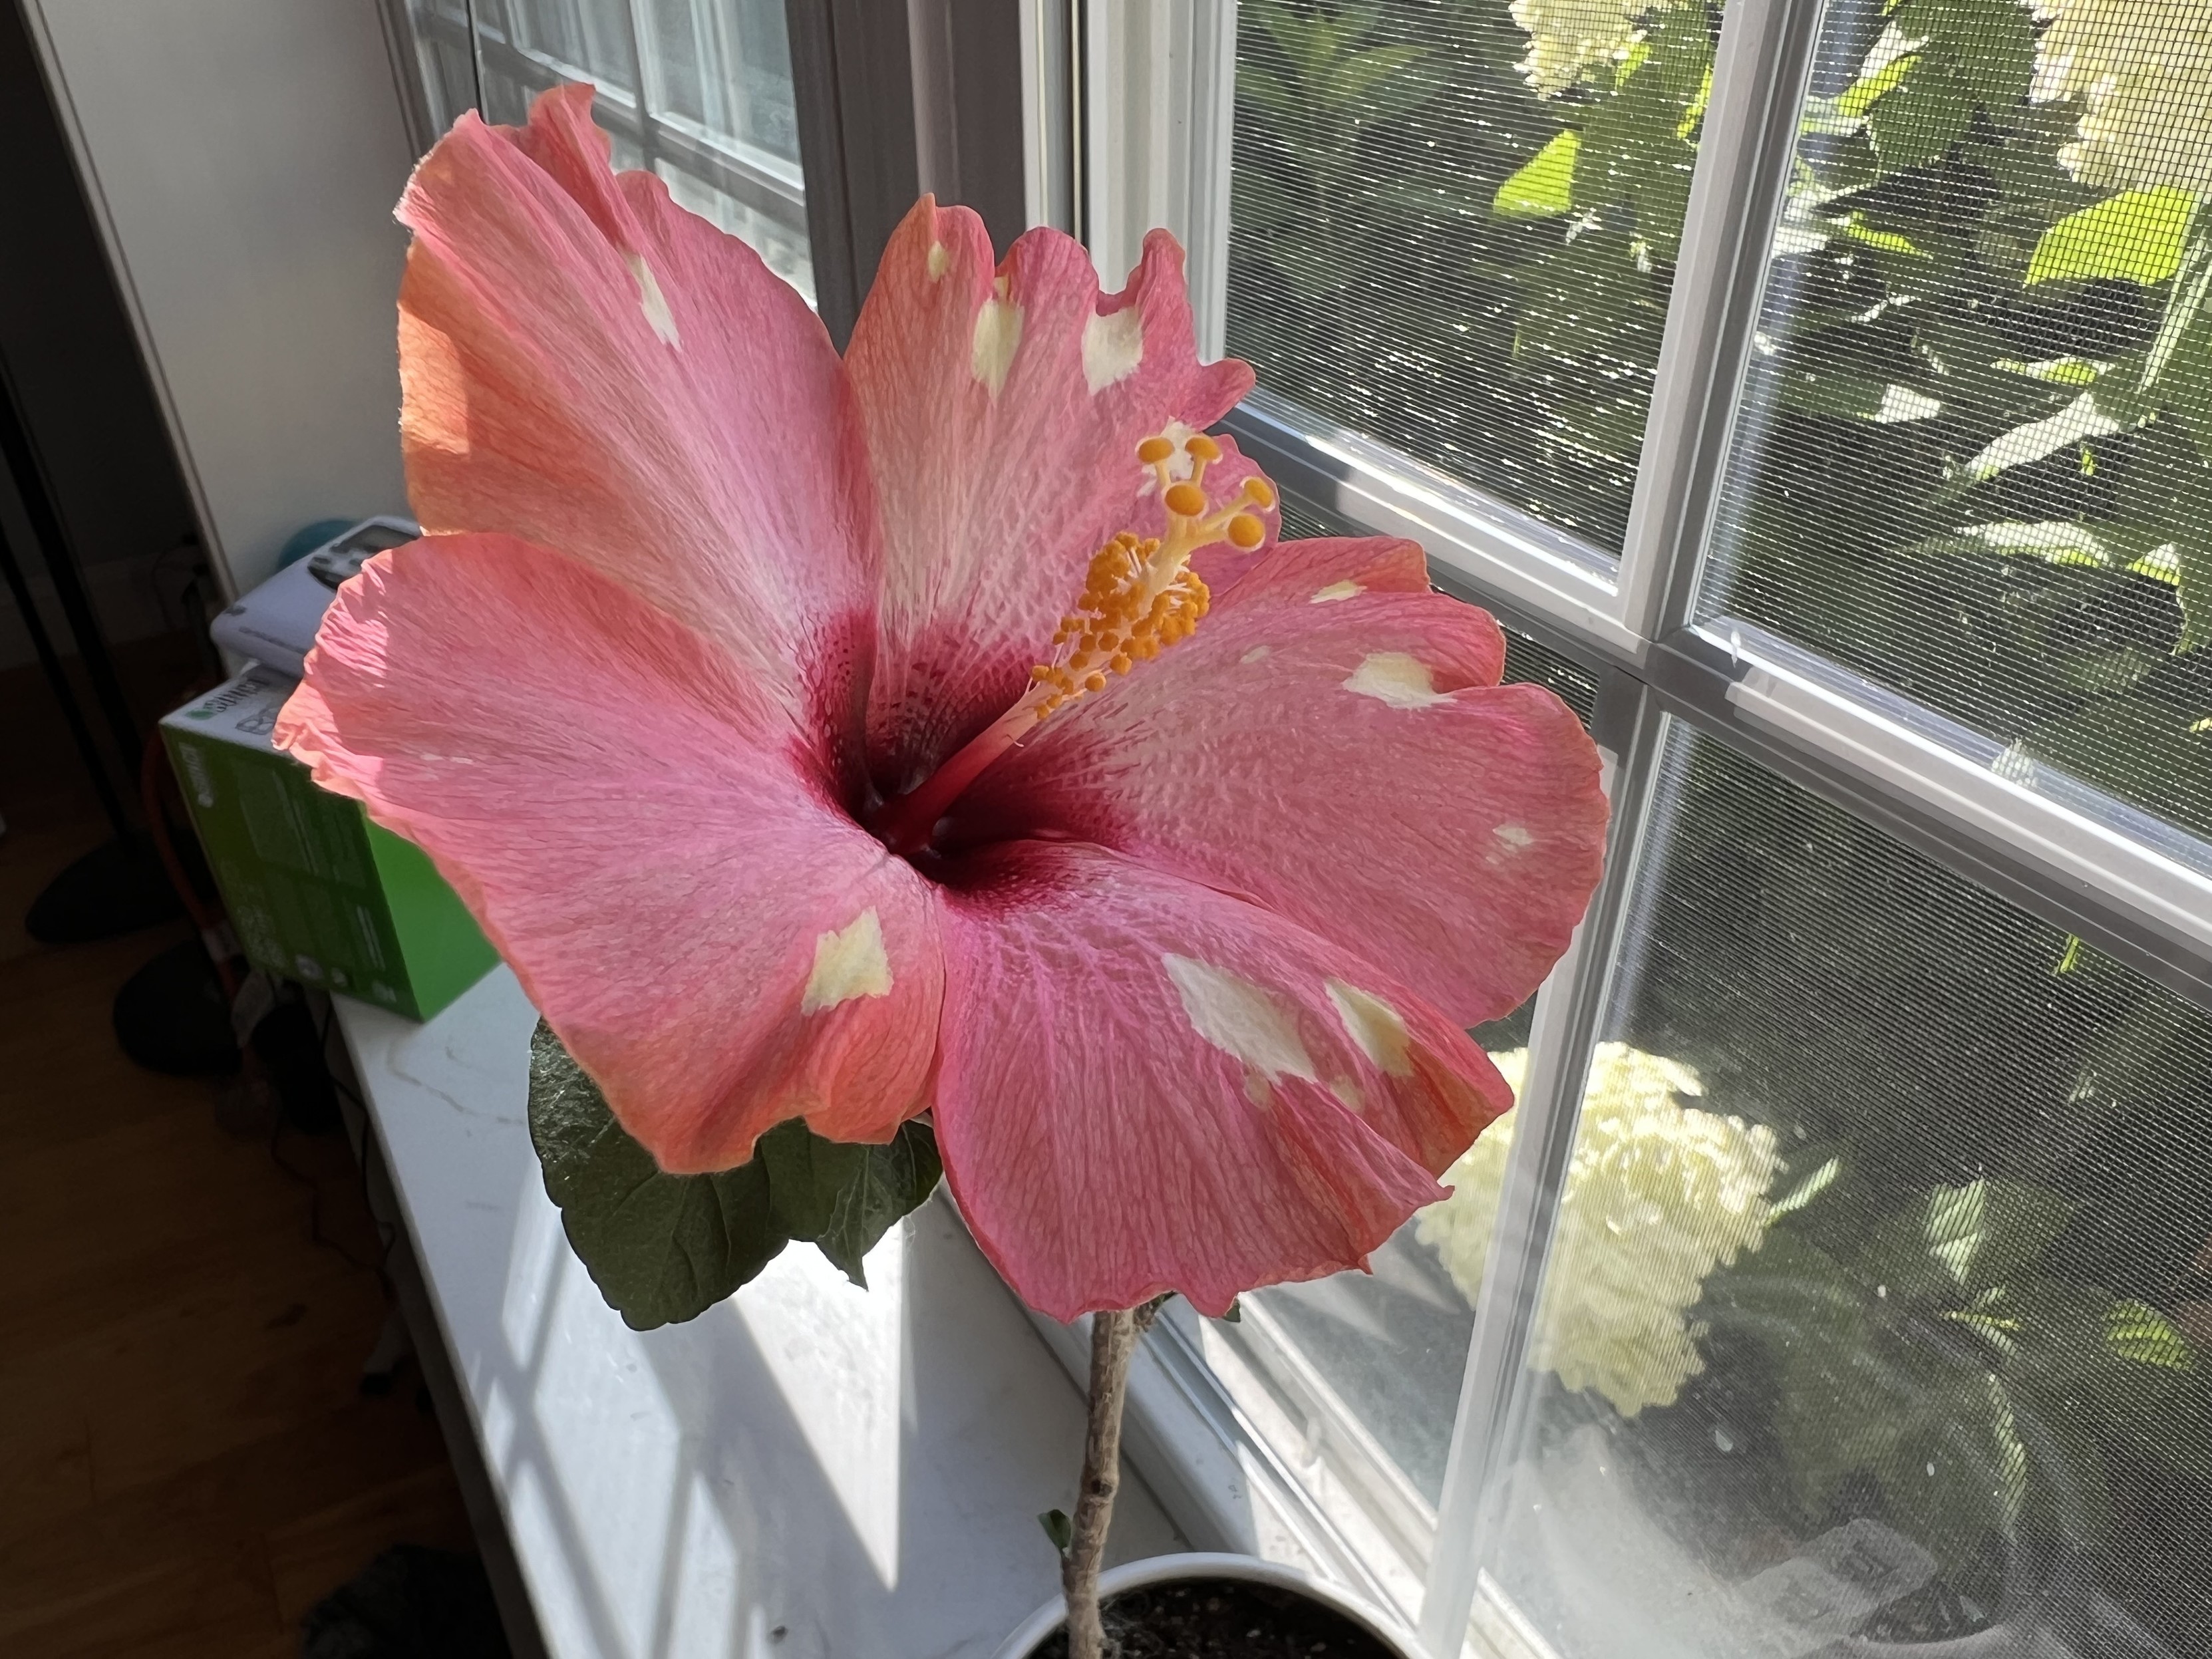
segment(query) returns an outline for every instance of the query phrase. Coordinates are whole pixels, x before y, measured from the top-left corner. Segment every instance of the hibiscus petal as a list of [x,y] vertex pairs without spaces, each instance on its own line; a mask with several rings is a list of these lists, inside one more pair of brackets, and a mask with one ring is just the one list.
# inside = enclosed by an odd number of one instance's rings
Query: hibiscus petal
[[854,719],[856,662],[871,647],[875,535],[848,386],[834,347],[805,301],[741,242],[673,204],[657,177],[611,172],[606,137],[591,124],[591,88],[574,85],[544,94],[523,129],[490,127],[467,113],[417,167],[398,212],[416,234],[401,291],[402,432],[414,510],[429,532],[504,532],[580,560],[715,641],[779,694],[811,728]]
[[1235,587],[1190,638],[1054,717],[978,781],[957,806],[947,845],[1032,833],[1091,841],[1260,903],[1389,971],[1463,1024],[1497,1018],[1526,1000],[1565,948],[1601,872],[1607,811],[1595,750],[1571,713],[1547,690],[1495,684],[1504,654],[1497,624],[1483,611],[1438,594],[1410,591],[1409,543],[1288,543]]
[[[1208,571],[1200,559],[1218,556],[1218,550],[1193,561],[1213,589],[1212,611],[1217,613],[1269,600],[1297,605],[1333,603],[1364,592],[1427,593],[1431,590],[1424,553],[1417,544],[1401,538],[1307,538],[1261,549],[1258,555],[1231,569],[1224,560]],[[1496,665],[1480,676],[1480,683],[1493,683],[1503,666],[1503,641],[1494,627],[1475,623],[1485,639],[1495,641]]]
[[702,637],[584,565],[506,537],[480,535],[416,542],[373,560],[338,592],[276,736],[327,787],[364,801],[374,819],[422,846],[459,891],[566,1046],[601,1085],[618,1119],[672,1172],[723,1169],[746,1159],[759,1133],[794,1115],[835,1139],[884,1140],[926,1103],[942,985],[934,890],[851,822],[770,696]]
[[950,751],[1019,696],[1060,615],[1080,592],[1089,557],[1120,529],[1146,477],[1134,447],[1177,421],[1196,428],[1219,418],[1253,384],[1243,362],[1198,363],[1179,247],[1164,231],[1148,236],[1143,261],[1123,293],[1103,300],[1088,253],[1074,240],[1049,228],[1030,231],[994,270],[989,239],[975,214],[923,200],[888,244],[847,354],[884,527],[880,644],[869,714],[871,750],[880,781],[894,792],[913,787]]
[[945,908],[946,1018],[933,1123],[952,1189],[979,1243],[1030,1305],[1061,1320],[1175,1290],[1216,1316],[1242,1291],[1357,1267],[1417,1208],[1443,1195],[1434,1177],[1510,1099],[1510,1091],[1465,1034],[1382,974],[1265,910],[1087,845],[1026,842],[991,848],[957,876]]

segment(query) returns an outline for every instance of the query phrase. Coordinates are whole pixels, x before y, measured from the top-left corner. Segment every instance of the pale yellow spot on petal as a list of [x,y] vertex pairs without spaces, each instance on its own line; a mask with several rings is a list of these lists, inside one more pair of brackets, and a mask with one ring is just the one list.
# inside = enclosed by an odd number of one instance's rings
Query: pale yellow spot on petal
[[1326,983],[1327,993],[1350,1038],[1370,1062],[1389,1075],[1401,1077],[1411,1073],[1409,1033],[1401,1017],[1388,1003],[1342,981],[1332,979]]
[[1020,340],[1024,314],[1021,307],[1001,294],[987,300],[976,315],[971,348],[971,372],[994,398],[1002,390]]
[[1501,823],[1494,827],[1492,832],[1494,837],[1506,847],[1516,851],[1525,849],[1533,843],[1534,838],[1531,831],[1522,825]]
[[1333,1096],[1349,1110],[1357,1113],[1364,1112],[1365,1103],[1364,1094],[1355,1080],[1348,1077],[1340,1077],[1330,1080],[1328,1086]]
[[1192,958],[1166,953],[1161,959],[1179,995],[1187,1020],[1199,1037],[1272,1080],[1285,1074],[1310,1082],[1317,1079],[1314,1065],[1297,1032],[1293,1016],[1274,994],[1237,975]]
[[641,254],[632,251],[623,256],[639,290],[641,307],[646,319],[655,335],[671,348],[679,346],[678,332],[673,315],[653,270]]
[[950,259],[949,249],[940,242],[933,242],[927,253],[926,270],[928,279],[933,282],[941,278],[949,268]]
[[1310,604],[1326,604],[1350,599],[1358,595],[1364,591],[1360,584],[1346,580],[1327,586],[1317,591],[1310,597]]
[[823,933],[817,940],[813,964],[802,996],[802,1014],[828,1010],[855,999],[883,997],[891,990],[892,979],[878,912],[870,907],[843,928]]
[[1272,647],[1264,644],[1253,647],[1242,654],[1239,659],[1240,665],[1250,665],[1264,659],[1272,654]]
[[1273,1086],[1268,1078],[1259,1070],[1248,1068],[1243,1079],[1243,1091],[1248,1100],[1255,1107],[1264,1109],[1273,1103]]
[[1398,651],[1369,654],[1342,685],[1354,693],[1372,697],[1395,708],[1412,708],[1427,707],[1446,700],[1445,695],[1435,691],[1431,670],[1410,654]]
[[1082,341],[1082,358],[1087,388],[1095,395],[1133,374],[1142,362],[1144,347],[1142,308],[1133,304],[1110,314],[1092,314],[1085,322]]

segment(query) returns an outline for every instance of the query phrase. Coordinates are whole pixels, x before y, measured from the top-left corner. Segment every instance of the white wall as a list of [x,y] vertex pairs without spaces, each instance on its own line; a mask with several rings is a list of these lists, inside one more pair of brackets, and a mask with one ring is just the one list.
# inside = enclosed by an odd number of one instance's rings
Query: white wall
[[219,576],[240,592],[267,575],[286,537],[312,520],[405,510],[397,432],[396,295],[405,240],[390,216],[413,160],[375,0],[21,0],[147,355]]

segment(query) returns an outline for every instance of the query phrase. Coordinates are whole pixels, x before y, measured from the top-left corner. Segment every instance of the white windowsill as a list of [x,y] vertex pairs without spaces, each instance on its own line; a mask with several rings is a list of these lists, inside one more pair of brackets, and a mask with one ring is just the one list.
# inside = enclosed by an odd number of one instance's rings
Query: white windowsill
[[[730,1302],[684,1326],[636,1334],[608,1309],[569,1250],[541,1183],[524,1115],[527,1042],[536,1015],[503,967],[424,1026],[344,999],[335,1004],[547,1650],[556,1659],[982,1659],[1056,1588],[1056,1565],[1035,1516],[1049,1507],[1071,1508],[1082,1444],[1082,1404],[1064,1371],[944,1204],[927,1205],[868,1257],[869,1291],[852,1288],[811,1247],[794,1245]],[[1149,1490],[1125,1483],[1111,1555],[1132,1559],[1184,1547]]]

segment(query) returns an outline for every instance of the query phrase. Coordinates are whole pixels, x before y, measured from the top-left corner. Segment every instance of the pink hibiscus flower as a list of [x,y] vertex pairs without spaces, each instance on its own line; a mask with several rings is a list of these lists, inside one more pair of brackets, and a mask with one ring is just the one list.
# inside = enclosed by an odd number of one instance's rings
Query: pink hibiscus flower
[[405,459],[423,539],[376,558],[338,594],[277,741],[436,860],[627,1130],[673,1173],[728,1169],[791,1116],[832,1139],[880,1142],[929,1110],[949,1181],[980,1245],[1028,1303],[1062,1319],[1175,1290],[1217,1314],[1242,1290],[1362,1264],[1511,1096],[1464,1029],[1520,1004],[1565,947],[1600,870],[1604,813],[1595,752],[1569,710],[1540,688],[1500,684],[1502,635],[1486,613],[1429,591],[1419,548],[1388,539],[1273,543],[1273,492],[1231,442],[1202,435],[1252,385],[1244,364],[1198,362],[1177,246],[1156,232],[1128,288],[1102,299],[1085,250],[1062,234],[1033,230],[998,264],[975,216],[922,201],[894,235],[843,360],[804,302],[744,246],[675,205],[657,177],[613,173],[584,87],[548,93],[520,130],[464,118],[418,167],[399,211],[415,234],[400,300]]

